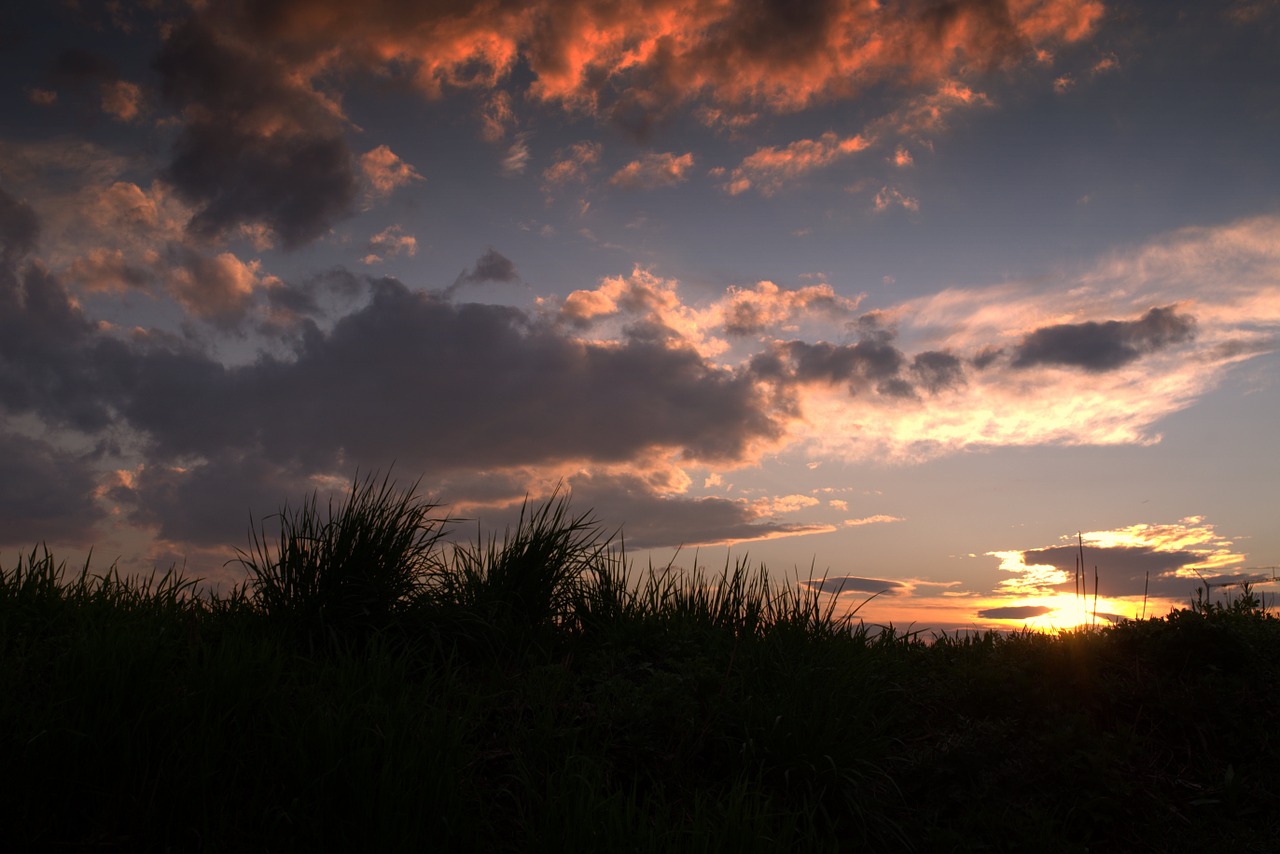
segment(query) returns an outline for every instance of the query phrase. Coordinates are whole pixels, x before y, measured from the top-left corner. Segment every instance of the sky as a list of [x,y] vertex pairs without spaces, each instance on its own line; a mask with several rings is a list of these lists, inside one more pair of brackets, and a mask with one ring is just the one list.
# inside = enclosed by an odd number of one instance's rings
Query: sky
[[[1280,3],[1068,0],[752,0],[365,0],[7,3],[0,15],[0,566],[44,542],[56,554],[136,573],[176,566],[215,584],[236,582],[250,525],[313,492],[338,495],[358,475],[385,471],[442,504],[462,537],[512,524],[522,503],[564,492],[618,537],[638,566],[763,565],[781,583],[812,583],[867,621],[911,629],[1056,628],[1184,606],[1202,583],[1277,586],[1280,378]],[[1081,549],[1090,598],[1076,596]]]

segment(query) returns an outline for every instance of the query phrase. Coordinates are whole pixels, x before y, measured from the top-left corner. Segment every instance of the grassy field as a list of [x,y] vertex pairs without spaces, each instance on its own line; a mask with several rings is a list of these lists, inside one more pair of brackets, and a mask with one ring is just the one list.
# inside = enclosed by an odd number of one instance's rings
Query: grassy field
[[592,516],[575,514],[562,496],[533,508],[504,536],[457,547],[441,539],[446,522],[410,488],[365,477],[340,504],[320,507],[314,498],[280,514],[278,536],[255,533],[241,558],[250,579],[243,588],[215,598],[172,574],[143,581],[68,569],[39,549],[0,572],[0,825],[11,850],[225,851],[476,850],[511,851],[1275,851],[1280,843],[1280,622],[1247,590],[1231,604],[1202,601],[1160,618],[1068,633],[933,637],[869,631],[834,616],[826,599],[739,563],[711,576],[630,567]]

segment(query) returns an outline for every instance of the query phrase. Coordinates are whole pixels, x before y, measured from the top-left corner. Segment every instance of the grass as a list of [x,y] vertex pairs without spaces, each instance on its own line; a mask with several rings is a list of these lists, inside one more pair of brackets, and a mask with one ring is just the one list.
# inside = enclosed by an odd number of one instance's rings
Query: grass
[[345,501],[321,507],[315,495],[278,517],[279,537],[252,529],[244,587],[216,597],[171,573],[142,581],[68,568],[38,549],[0,571],[0,825],[17,850],[384,850],[821,851],[1268,851],[1280,832],[1280,623],[1247,588],[1232,603],[1202,598],[1163,617],[1065,633],[923,637],[865,628],[835,615],[829,597],[739,561],[716,573],[631,565],[592,515],[575,513],[565,495],[525,509],[513,530],[457,545],[443,537],[450,522],[416,492],[371,476],[354,481]]

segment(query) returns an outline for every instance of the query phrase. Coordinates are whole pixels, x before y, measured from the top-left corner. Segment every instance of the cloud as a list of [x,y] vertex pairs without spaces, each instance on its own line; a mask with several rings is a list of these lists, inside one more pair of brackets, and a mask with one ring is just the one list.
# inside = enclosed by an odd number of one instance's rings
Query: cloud
[[583,140],[557,152],[555,162],[544,170],[542,174],[545,189],[569,183],[581,183],[586,181],[591,170],[598,165],[603,149],[601,143]]
[[0,262],[9,268],[12,275],[12,266],[34,249],[40,231],[38,219],[33,209],[27,204],[12,197],[0,185]]
[[471,269],[463,271],[450,290],[454,290],[465,284],[478,284],[486,282],[515,283],[520,281],[520,277],[514,262],[495,250],[491,248],[478,258]]
[[164,176],[184,200],[197,209],[187,228],[202,238],[214,238],[243,225],[261,223],[278,236],[286,249],[304,245],[326,232],[333,222],[350,213],[357,187],[353,158],[343,136],[343,117],[333,102],[296,76],[277,54],[235,42],[193,19],[174,28],[154,64],[162,77],[165,100],[182,114],[183,122]]
[[81,546],[91,544],[96,536],[95,526],[107,515],[95,500],[96,477],[91,460],[56,448],[50,443],[15,433],[0,431],[0,545],[30,548],[42,543],[70,542]]
[[118,249],[95,248],[76,260],[66,271],[66,277],[85,291],[91,293],[120,293],[132,290],[148,290],[154,286],[156,274],[149,266],[131,264],[124,252]]
[[380,197],[388,196],[399,188],[424,179],[411,165],[405,162],[386,145],[381,145],[360,156],[359,162],[361,171],[375,196]]
[[815,285],[793,290],[785,290],[770,281],[760,281],[752,288],[730,288],[720,306],[721,325],[728,336],[743,336],[757,334],[791,323],[803,316],[818,315],[836,321],[852,317],[861,299],[841,296],[828,284]]
[[880,593],[891,595],[908,591],[908,585],[898,581],[852,576],[832,576],[816,581],[801,582],[807,587],[821,592],[834,594],[849,593]]
[[1006,606],[979,610],[976,616],[986,619],[1013,620],[1024,620],[1042,616],[1053,612],[1055,608],[1047,606]]
[[[1149,444],[1160,440],[1153,426],[1169,414],[1186,408],[1219,383],[1229,366],[1275,348],[1280,316],[1280,218],[1258,217],[1209,228],[1184,229],[1152,239],[1150,243],[1060,271],[1051,290],[1041,283],[1014,283],[946,291],[888,306],[881,314],[898,331],[886,345],[899,354],[899,372],[892,372],[894,353],[884,350],[880,362],[869,362],[848,344],[827,343],[812,337],[781,342],[752,356],[754,372],[790,399],[796,419],[790,423],[791,439],[817,457],[851,460],[886,459],[916,461],[974,446]],[[964,381],[929,387],[923,375],[900,368],[926,352],[948,353],[960,361]],[[917,396],[854,394],[845,377],[868,380],[864,370],[881,364],[880,377],[908,381]]]
[[674,186],[686,181],[694,162],[693,154],[689,153],[678,155],[671,153],[648,153],[639,160],[631,161],[615,173],[610,180],[610,184],[626,189],[652,189]]
[[769,518],[768,513],[746,501],[713,497],[693,498],[658,489],[643,477],[629,473],[579,473],[569,479],[576,506],[591,507],[599,519],[623,523],[621,534],[628,548],[643,549],[665,547],[725,545],[829,531],[829,526],[780,522]]
[[872,124],[871,132],[877,135],[891,131],[906,136],[918,137],[924,134],[934,134],[946,129],[949,116],[960,109],[989,107],[993,104],[987,95],[955,80],[946,79],[940,82],[934,91],[913,97],[896,110],[891,112]]
[[[328,333],[312,328],[285,358],[263,354],[254,363],[228,368],[188,345],[149,336],[118,342],[81,327],[82,351],[66,352],[68,335],[52,336],[61,359],[59,386],[33,376],[23,388],[33,396],[42,388],[43,414],[60,416],[59,406],[90,407],[80,421],[105,420],[105,406],[147,437],[154,459],[211,458],[260,450],[282,465],[334,466],[340,458],[388,462],[393,457],[409,468],[441,472],[474,466],[495,467],[579,459],[623,461],[648,453],[678,453],[690,460],[731,461],[750,457],[756,444],[774,440],[781,431],[748,378],[706,363],[695,351],[639,338],[608,346],[575,340],[513,308],[472,304],[452,305],[436,295],[413,292],[391,278],[372,281],[369,304],[338,319]],[[77,396],[65,384],[82,374],[87,388]],[[252,426],[240,414],[254,411]]]
[[[848,519],[843,521],[842,525],[846,527],[857,527],[874,524],[883,524],[906,521],[903,518],[895,516],[882,514],[877,514],[871,516],[853,519]],[[838,509],[847,509],[847,503],[843,501],[834,500],[830,502],[832,506]]]
[[815,139],[804,139],[795,141],[784,147],[762,147],[747,157],[733,171],[724,189],[733,196],[753,188],[767,196],[781,190],[785,185],[810,172],[828,166],[838,160],[864,150],[870,145],[870,140],[860,135],[842,138],[830,131]]
[[1186,598],[1204,579],[1217,586],[1260,579],[1242,566],[1244,560],[1232,539],[1221,535],[1201,517],[1187,517],[1175,523],[1141,523],[1121,528],[1061,536],[1059,545],[987,553],[1000,559],[1000,571],[1011,574],[997,585],[1001,592],[1020,595],[1076,594],[1081,541],[1084,559],[1084,590],[1091,595],[1096,570],[1100,595],[1111,598],[1148,596],[1154,599]]
[[503,159],[501,165],[503,174],[507,176],[515,176],[523,173],[532,157],[528,144],[528,133],[521,133],[516,136]]
[[515,126],[516,120],[510,92],[499,90],[492,93],[485,101],[480,111],[481,129],[481,137],[489,142],[495,143],[501,141],[506,135],[509,128]]
[[911,362],[910,371],[916,380],[916,384],[931,394],[937,394],[948,389],[956,388],[966,382],[962,361],[951,353],[935,351],[926,351],[916,355]]
[[220,455],[194,465],[179,467],[153,463],[144,465],[107,490],[108,497],[127,509],[132,524],[154,530],[157,539],[186,547],[196,546],[229,548],[228,544],[247,543],[250,518],[271,528],[268,516],[279,511],[284,502],[300,500],[318,486],[317,480],[295,470],[290,470],[256,454],[232,452]]
[[210,14],[248,40],[278,44],[283,53],[303,57],[318,72],[329,67],[362,67],[404,78],[432,98],[451,88],[498,89],[524,62],[532,76],[527,95],[534,100],[562,104],[568,109],[616,115],[636,125],[673,103],[699,96],[730,109],[749,102],[777,111],[792,111],[822,100],[849,97],[883,82],[922,83],[972,69],[981,70],[1035,60],[1036,52],[1056,43],[1080,41],[1093,33],[1104,12],[1098,0],[1065,0],[1034,4],[964,0],[943,5],[908,4],[881,8],[852,0],[794,5],[625,0],[607,7],[581,0],[486,4],[479,6],[408,6],[388,0],[375,0],[354,10],[333,0],[286,0],[265,11],[245,15],[230,3]]
[[168,285],[172,294],[191,315],[226,330],[232,330],[240,326],[248,314],[257,288],[261,286],[260,265],[256,262],[244,262],[232,253],[224,252],[211,257],[184,247],[175,249],[175,264],[170,268]]
[[874,206],[876,211],[884,211],[896,206],[914,213],[919,211],[919,203],[917,199],[904,194],[898,189],[885,186],[878,191],[874,199]]
[[399,225],[393,225],[370,237],[367,246],[367,255],[362,259],[366,266],[382,262],[385,257],[392,257],[402,255],[414,257],[417,251],[417,241],[414,236],[405,234]]
[[111,418],[95,376],[89,351],[96,338],[96,326],[87,319],[60,282],[39,263],[25,260],[39,238],[39,222],[30,207],[13,199],[0,188],[0,408],[7,414],[31,413],[55,425],[64,425],[88,432],[107,426]]
[[1026,336],[1014,351],[1013,366],[1018,368],[1039,365],[1057,365],[1082,368],[1094,372],[1113,370],[1161,349],[1191,340],[1195,325],[1194,318],[1176,313],[1173,306],[1151,309],[1141,319],[1134,321],[1087,322],[1078,324],[1059,324],[1034,330]]
[[866,335],[854,345],[839,345],[823,342],[809,343],[800,339],[775,343],[770,352],[757,356],[752,364],[760,379],[784,384],[815,384],[844,385],[853,396],[874,388],[878,393],[896,397],[908,396],[912,393],[900,373],[907,363],[904,354],[891,343],[894,336],[884,331],[876,331]]
[[102,86],[101,91],[101,104],[102,110],[118,120],[124,122],[132,121],[140,117],[143,111],[143,95],[141,87],[129,81],[118,80]]

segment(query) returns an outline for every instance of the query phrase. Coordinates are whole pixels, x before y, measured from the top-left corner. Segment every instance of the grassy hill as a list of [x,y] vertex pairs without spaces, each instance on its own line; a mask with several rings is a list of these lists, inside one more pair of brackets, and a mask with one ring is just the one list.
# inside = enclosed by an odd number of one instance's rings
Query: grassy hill
[[1280,623],[1248,591],[1232,604],[1200,602],[1164,617],[1069,633],[925,637],[867,630],[836,617],[819,596],[738,563],[715,576],[629,567],[590,515],[574,515],[561,497],[531,509],[506,537],[455,548],[442,540],[443,521],[414,492],[366,477],[340,506],[285,508],[279,538],[256,535],[242,556],[250,582],[230,594],[209,597],[173,574],[140,581],[66,568],[40,549],[0,572],[0,826],[16,850],[218,851],[222,850],[969,851],[1273,851],[1280,840]]

